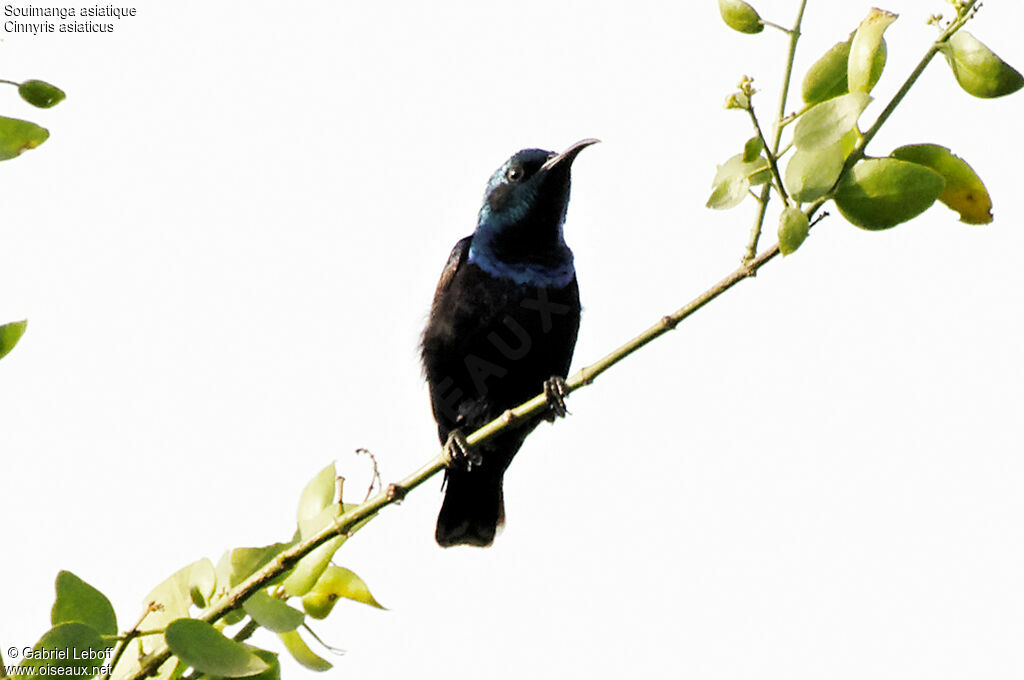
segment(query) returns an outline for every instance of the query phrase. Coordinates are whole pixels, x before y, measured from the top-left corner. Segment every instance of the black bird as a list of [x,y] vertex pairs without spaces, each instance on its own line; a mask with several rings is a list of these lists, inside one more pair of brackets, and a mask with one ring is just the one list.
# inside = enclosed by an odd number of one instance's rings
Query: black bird
[[586,139],[559,154],[539,149],[520,150],[501,166],[490,179],[474,233],[456,243],[438,284],[422,344],[422,358],[440,439],[454,458],[446,473],[446,491],[435,534],[438,544],[489,546],[504,518],[502,483],[504,472],[527,436],[541,419],[512,428],[467,451],[464,436],[544,390],[552,410],[547,418],[564,415],[565,377],[569,367],[579,329],[580,305],[572,253],[562,237],[570,190],[570,167],[580,151],[598,140]]

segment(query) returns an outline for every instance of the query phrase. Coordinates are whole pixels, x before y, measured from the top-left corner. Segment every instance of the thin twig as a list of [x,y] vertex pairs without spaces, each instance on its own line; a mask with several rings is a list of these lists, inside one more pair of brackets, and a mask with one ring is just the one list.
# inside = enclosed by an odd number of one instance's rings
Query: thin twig
[[365,448],[357,448],[355,452],[357,454],[366,454],[372,462],[373,472],[372,478],[363,501],[365,503],[373,493],[375,486],[378,492],[384,487],[381,478],[377,461],[371,451]]
[[782,177],[779,170],[776,155],[769,146],[758,120],[752,103],[747,109],[755,130],[764,148],[774,181],[776,182],[778,192],[788,206],[789,203],[789,197],[785,189]]
[[[794,26],[789,32],[789,42],[783,84],[781,90],[771,146],[765,145],[769,155],[777,158],[782,132],[781,122],[784,117],[790,86],[797,45],[801,34],[801,26],[807,0],[801,0]],[[770,188],[766,185],[762,191],[761,198],[748,241],[743,259],[743,264],[748,267],[755,258],[770,196]],[[774,172],[778,174],[777,167]]]
[[163,608],[159,603],[151,601],[147,605],[139,618],[136,622],[124,635],[108,667],[107,672],[103,675],[102,680],[109,680],[113,672],[130,643],[137,637],[143,634],[138,629],[148,615]]
[[312,637],[322,646],[330,652],[338,656],[342,656],[347,652],[343,649],[329,645],[320,638],[317,634],[307,623],[303,623],[302,626],[307,632]]
[[788,34],[791,33],[791,29],[786,28],[782,26],[766,20],[761,19],[761,23],[765,26],[774,28]]

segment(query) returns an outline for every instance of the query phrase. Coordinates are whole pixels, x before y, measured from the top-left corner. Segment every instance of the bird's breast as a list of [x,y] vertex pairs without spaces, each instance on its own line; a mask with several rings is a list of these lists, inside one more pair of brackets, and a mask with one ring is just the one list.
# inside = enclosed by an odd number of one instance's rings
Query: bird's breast
[[453,405],[451,413],[436,415],[450,423],[467,404],[483,405],[482,418],[493,417],[541,391],[543,381],[554,375],[565,375],[571,359],[579,326],[580,303],[574,275],[562,286],[541,286],[519,283],[508,277],[494,276],[473,262],[467,262],[454,276],[449,287],[436,302],[424,338],[424,364],[436,410]]

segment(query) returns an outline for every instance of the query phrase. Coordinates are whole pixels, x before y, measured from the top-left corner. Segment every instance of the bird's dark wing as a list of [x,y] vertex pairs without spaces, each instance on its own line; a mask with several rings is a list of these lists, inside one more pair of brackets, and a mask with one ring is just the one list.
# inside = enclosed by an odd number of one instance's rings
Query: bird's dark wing
[[467,236],[457,242],[451,252],[448,260],[442,273],[436,289],[433,302],[436,306],[438,300],[448,289],[456,273],[466,260],[468,256],[472,236]]

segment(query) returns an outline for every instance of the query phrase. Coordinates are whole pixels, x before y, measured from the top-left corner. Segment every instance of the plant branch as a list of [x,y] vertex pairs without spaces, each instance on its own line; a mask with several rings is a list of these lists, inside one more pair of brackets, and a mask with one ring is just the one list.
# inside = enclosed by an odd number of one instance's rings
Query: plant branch
[[[777,158],[783,127],[781,122],[784,117],[787,103],[797,45],[801,34],[801,27],[807,0],[801,0],[796,19],[793,27],[789,32],[789,42],[783,84],[780,92],[778,109],[774,128],[772,144],[766,147],[770,158]],[[767,186],[762,190],[761,199],[745,252],[742,265],[749,267],[754,262],[770,196],[770,192]],[[778,170],[775,166],[774,171],[778,175]]]
[[863,135],[859,145],[847,160],[840,176],[844,175],[858,161],[864,157],[866,147],[886,122],[922,74],[936,54],[943,48],[950,38],[972,17],[979,0],[969,0],[963,6],[956,19],[952,20],[925,54],[897,92],[892,98],[870,128]]
[[[238,607],[251,595],[288,571],[313,550],[335,537],[351,535],[360,523],[374,516],[384,507],[400,501],[405,495],[445,468],[451,461],[443,450],[413,473],[340,516],[333,523],[307,539],[288,548],[229,592],[223,600],[203,613],[201,620],[213,623]],[[644,331],[592,364],[581,369],[567,379],[566,386],[569,393],[590,384],[600,375],[657,338],[676,328],[681,322],[741,281],[754,276],[758,270],[779,254],[778,243],[754,256],[770,188],[767,184],[762,191],[758,218],[748,246],[748,256],[742,265],[675,312],[664,316]],[[847,161],[844,172],[863,156],[865,147],[883,125],[942,46],[967,20],[977,0],[965,4],[965,9],[941,34],[873,125],[864,135],[860,144]],[[470,434],[466,439],[471,447],[548,408],[546,396],[542,393],[516,407]],[[785,79],[771,149],[772,156],[776,153],[781,139],[781,128],[792,72],[793,61],[806,1],[802,0],[795,27],[791,31]],[[126,680],[140,680],[154,673],[172,655],[165,644],[148,656],[143,666]],[[830,196],[817,199],[804,213],[816,224],[826,215],[814,216]],[[249,625],[241,630],[248,633]]]
[[138,631],[139,627],[149,614],[161,608],[161,606],[155,602],[149,602],[141,615],[134,625],[124,635],[114,655],[106,673],[103,675],[102,680],[109,680],[115,667],[116,667],[131,641],[137,637],[148,634]]
[[[209,623],[213,623],[240,606],[249,597],[295,566],[300,560],[322,544],[336,537],[353,533],[353,527],[377,514],[381,509],[402,499],[405,495],[445,468],[451,461],[443,450],[413,473],[344,514],[319,532],[281,552],[266,565],[229,591],[224,599],[198,617]],[[644,331],[594,363],[579,370],[567,379],[566,386],[570,393],[590,384],[600,375],[655,339],[674,329],[679,323],[743,280],[752,276],[763,266],[780,253],[777,244],[764,251],[748,264],[744,264],[675,312],[664,316]],[[469,445],[474,446],[547,408],[547,397],[541,393],[473,432],[466,438]],[[126,680],[141,680],[155,672],[172,655],[165,643],[146,658],[140,669]],[[811,209],[820,207],[821,201]]]
[[756,132],[765,150],[774,181],[776,182],[778,192],[788,206],[789,203],[789,197],[785,189],[782,177],[779,170],[776,156],[774,151],[770,148],[757,118],[753,105],[746,108]]

